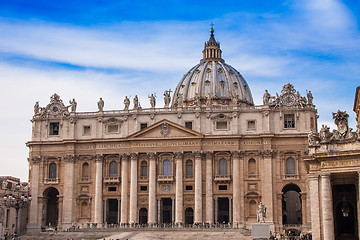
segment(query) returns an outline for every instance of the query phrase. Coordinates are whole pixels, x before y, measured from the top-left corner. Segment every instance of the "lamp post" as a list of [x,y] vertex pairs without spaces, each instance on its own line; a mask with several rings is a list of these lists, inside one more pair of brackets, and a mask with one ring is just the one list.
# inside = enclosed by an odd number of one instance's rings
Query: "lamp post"
[[[31,194],[30,196],[27,192],[25,195],[23,191],[21,191],[21,187],[20,183],[17,183],[16,187],[14,190],[8,189],[6,191],[4,197],[4,206],[8,208],[13,208],[16,210],[15,227],[14,234],[14,238],[12,239],[19,239],[17,238],[18,228],[18,215],[19,209],[23,208],[27,208],[29,206],[31,199]],[[9,190],[9,194],[7,191]]]

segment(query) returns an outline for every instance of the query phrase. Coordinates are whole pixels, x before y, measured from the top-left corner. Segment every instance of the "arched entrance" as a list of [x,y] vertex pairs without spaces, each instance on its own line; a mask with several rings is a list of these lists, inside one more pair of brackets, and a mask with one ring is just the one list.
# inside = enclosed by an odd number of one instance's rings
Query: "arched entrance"
[[43,196],[47,198],[46,207],[46,218],[45,223],[47,227],[56,227],[58,224],[58,214],[59,210],[58,203],[58,199],[59,191],[55,188],[54,187],[50,187],[44,191]]
[[147,224],[148,222],[148,212],[146,208],[141,208],[139,211],[139,224]]
[[301,194],[300,196],[301,189],[295,184],[288,184],[283,188],[282,193],[283,191],[282,200],[282,209],[283,223],[284,225],[289,224],[293,225],[302,224],[302,207]]
[[193,210],[190,206],[189,208],[186,208],[185,211],[185,224],[193,224],[194,222],[194,215]]

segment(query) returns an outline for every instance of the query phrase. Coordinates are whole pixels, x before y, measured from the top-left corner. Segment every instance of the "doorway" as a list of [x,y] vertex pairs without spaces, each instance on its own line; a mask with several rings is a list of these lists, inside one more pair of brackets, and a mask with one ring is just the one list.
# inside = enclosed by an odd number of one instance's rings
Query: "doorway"
[[300,196],[301,189],[295,184],[288,184],[283,188],[282,193],[283,191],[282,200],[282,210],[283,224],[287,224],[296,225],[302,224],[302,207],[301,194]]
[[46,219],[45,221],[46,227],[57,227],[58,223],[58,213],[59,209],[58,204],[58,198],[59,192],[56,188],[52,187],[49,188],[45,190],[43,195],[47,198],[46,209]]
[[194,215],[193,210],[190,206],[189,208],[186,208],[185,211],[185,224],[189,224],[190,225],[194,223]]
[[218,198],[218,222],[224,224],[230,223],[229,222],[229,198]]
[[139,224],[147,224],[148,220],[148,212],[146,208],[141,208],[139,211]]
[[162,203],[162,223],[172,223],[172,199],[170,198],[163,198],[161,199]]
[[118,199],[107,199],[107,213],[106,222],[109,224],[117,224],[118,222]]

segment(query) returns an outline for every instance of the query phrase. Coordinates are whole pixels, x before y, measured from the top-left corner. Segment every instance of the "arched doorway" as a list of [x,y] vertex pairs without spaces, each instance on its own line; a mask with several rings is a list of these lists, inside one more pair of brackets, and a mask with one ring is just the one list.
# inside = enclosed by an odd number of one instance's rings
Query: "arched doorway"
[[193,210],[190,206],[189,208],[186,208],[185,211],[185,224],[193,224],[194,222],[194,215]]
[[44,191],[43,196],[47,198],[46,207],[46,218],[45,223],[47,227],[56,227],[58,224],[58,211],[59,213],[58,204],[58,198],[59,192],[56,188],[52,187],[50,187]]
[[288,184],[283,188],[282,193],[283,191],[282,200],[282,209],[283,223],[284,225],[289,224],[293,225],[296,224],[302,224],[302,207],[301,194],[300,196],[301,189],[295,184]]
[[139,224],[147,224],[148,222],[148,212],[146,208],[141,208],[139,211]]

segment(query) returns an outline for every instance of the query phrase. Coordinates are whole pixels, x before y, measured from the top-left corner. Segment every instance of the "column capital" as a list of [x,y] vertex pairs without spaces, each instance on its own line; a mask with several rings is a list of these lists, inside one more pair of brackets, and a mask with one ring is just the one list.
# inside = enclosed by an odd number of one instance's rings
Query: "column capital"
[[182,160],[183,154],[183,152],[175,152],[175,159],[178,160]]
[[150,160],[155,160],[156,154],[155,152],[148,152],[147,154]]
[[231,154],[234,159],[239,159],[240,155],[240,152],[242,151],[231,151]]
[[77,156],[75,155],[66,155],[61,158],[66,162],[75,162],[77,160]]
[[321,176],[320,174],[321,178],[330,178],[331,173],[325,172],[326,173],[321,173]]
[[195,159],[200,158],[201,158],[202,153],[200,152],[202,151],[196,151],[194,152],[193,152],[195,156]]
[[40,156],[33,156],[30,158],[28,159],[31,159],[32,163],[35,164],[40,163],[40,162],[42,159],[42,157]]
[[308,175],[309,180],[318,180],[319,179],[319,175],[317,174],[313,175]]
[[127,154],[123,154],[121,155],[120,156],[122,161],[127,161],[129,159],[129,155]]
[[213,156],[213,152],[211,151],[206,151],[205,154],[207,159],[214,157]]
[[93,158],[95,161],[96,162],[101,162],[103,160],[104,156],[101,154],[97,154],[93,156]]
[[131,160],[134,161],[138,159],[138,153],[131,153],[130,156]]

